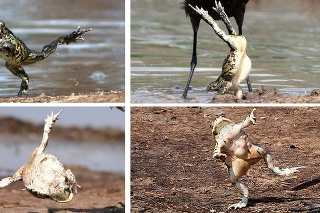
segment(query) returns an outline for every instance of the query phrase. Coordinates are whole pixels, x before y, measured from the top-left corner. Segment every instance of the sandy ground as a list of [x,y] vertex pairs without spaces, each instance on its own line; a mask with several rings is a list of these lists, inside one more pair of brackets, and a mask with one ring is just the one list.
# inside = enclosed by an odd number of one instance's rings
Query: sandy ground
[[[225,212],[229,205],[239,202],[242,197],[230,183],[227,176],[226,167],[223,162],[212,158],[214,146],[210,129],[210,123],[219,115],[223,114],[227,117],[238,122],[242,121],[251,111],[253,107],[131,107],[131,212],[211,212]],[[319,149],[320,127],[320,107],[257,107],[255,114],[257,118],[257,124],[244,129],[254,141],[269,148],[274,157],[276,166],[285,167],[306,166],[300,172],[289,176],[278,176],[268,169],[262,161],[253,166],[242,180],[249,190],[249,202],[248,207],[236,212],[289,212],[312,209],[316,212],[320,211],[315,205],[320,203],[319,191],[320,173],[318,169],[320,153]]]
[[62,96],[64,95],[54,96],[46,95],[43,93],[38,96],[34,97],[26,96],[28,97],[16,97],[0,98],[0,103],[124,103],[125,101],[125,92],[124,90],[120,90],[118,91],[106,91],[94,92],[83,94],[77,94],[71,93],[73,94]]
[[[77,166],[70,166],[66,165],[65,168],[71,169],[77,179],[78,184],[83,188],[78,189],[78,193],[74,195],[73,201],[66,203],[58,203],[49,199],[40,199],[32,196],[29,192],[22,190],[24,187],[22,182],[13,183],[6,187],[0,190],[0,212],[14,212],[18,213],[33,212],[45,213],[64,212],[107,212],[120,213],[125,212],[124,208],[125,198],[124,176],[112,173],[96,172]],[[0,177],[1,179],[5,177]]]

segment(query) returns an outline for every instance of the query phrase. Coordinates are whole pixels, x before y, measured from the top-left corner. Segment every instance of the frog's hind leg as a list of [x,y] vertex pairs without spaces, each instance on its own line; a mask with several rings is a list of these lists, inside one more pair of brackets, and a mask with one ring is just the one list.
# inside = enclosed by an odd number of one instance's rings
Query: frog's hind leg
[[279,175],[289,175],[295,172],[299,172],[298,168],[299,169],[304,167],[303,166],[301,167],[283,168],[285,169],[278,167],[274,166],[274,162],[272,157],[268,150],[264,158],[264,160],[268,167],[270,169],[274,172]]
[[43,137],[42,141],[40,145],[36,150],[36,153],[34,154],[38,155],[42,153],[43,153],[47,146],[49,139],[49,134],[53,126],[58,119],[59,114],[63,111],[62,110],[55,114],[51,113],[51,115],[48,115],[46,119],[45,118],[45,123]]
[[29,78],[27,74],[22,66],[15,66],[8,63],[6,63],[6,66],[8,70],[9,70],[15,75],[21,78],[22,80],[20,88],[20,91],[19,91],[17,96],[22,96],[23,94],[27,95],[28,93]]
[[233,159],[232,165],[230,168],[228,165],[228,172],[229,178],[231,182],[239,191],[243,196],[240,202],[237,203],[229,206],[228,209],[228,210],[234,208],[232,209],[242,208],[246,207],[248,203],[248,196],[249,192],[246,186],[239,180],[242,176],[246,174],[246,173],[250,167],[250,165],[248,164],[242,164],[243,160],[241,159],[235,159],[234,161]]
[[18,169],[12,177],[9,177],[5,178],[0,181],[0,188],[3,188],[14,182],[18,181],[22,179],[22,172],[24,168],[24,166],[22,166],[19,170]]

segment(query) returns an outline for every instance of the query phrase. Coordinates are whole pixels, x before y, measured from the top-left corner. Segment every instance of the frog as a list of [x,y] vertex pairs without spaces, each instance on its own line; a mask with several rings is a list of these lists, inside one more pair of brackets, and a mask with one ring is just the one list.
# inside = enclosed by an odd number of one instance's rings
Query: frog
[[53,200],[57,202],[70,202],[74,196],[73,192],[77,193],[77,187],[81,188],[81,186],[77,184],[76,179],[74,175],[70,169],[65,169],[63,165],[58,158],[53,155],[44,152],[48,144],[49,138],[49,134],[53,126],[58,119],[58,117],[62,110],[56,114],[51,113],[45,120],[45,123],[42,141],[39,147],[36,148],[29,159],[28,162],[17,170],[12,177],[3,178],[0,182],[0,189],[5,187],[14,182],[23,181],[26,190],[36,197],[45,199],[46,198]]
[[246,174],[249,168],[263,159],[268,168],[278,175],[289,175],[300,171],[298,170],[304,166],[288,168],[281,168],[274,165],[274,161],[270,151],[267,147],[254,143],[253,139],[243,130],[245,128],[256,123],[256,118],[254,114],[255,109],[253,109],[249,115],[242,122],[238,123],[229,119],[222,115],[218,117],[210,124],[212,136],[215,142],[215,146],[213,154],[213,158],[218,159],[224,162],[226,166],[229,179],[233,186],[235,186],[243,196],[240,202],[230,205],[227,210],[247,207],[248,202],[249,192],[244,183],[239,180],[239,179]]
[[70,33],[59,37],[43,47],[41,51],[33,50],[29,49],[24,42],[20,39],[6,26],[5,22],[0,20],[0,57],[4,59],[6,68],[13,74],[22,79],[20,89],[17,96],[28,95],[29,81],[29,77],[22,66],[26,65],[33,64],[46,58],[57,50],[58,45],[66,44],[75,43],[79,40],[84,40],[83,34],[93,30],[91,28],[82,30],[80,25],[77,29]]
[[247,99],[243,92],[241,87],[239,85],[243,80],[247,78],[250,72],[252,64],[250,59],[248,55],[246,54],[247,44],[246,38],[242,34],[237,34],[230,22],[226,13],[225,12],[223,7],[220,2],[215,1],[216,5],[217,6],[212,9],[219,14],[221,19],[226,26],[229,34],[227,34],[219,27],[211,16],[203,8],[193,7],[192,5],[188,5],[201,16],[203,20],[209,24],[213,29],[216,34],[230,47],[230,51],[223,61],[222,71],[219,77],[214,81],[209,84],[206,89],[208,91],[218,91],[218,94],[224,94],[229,91],[234,92],[236,99]]

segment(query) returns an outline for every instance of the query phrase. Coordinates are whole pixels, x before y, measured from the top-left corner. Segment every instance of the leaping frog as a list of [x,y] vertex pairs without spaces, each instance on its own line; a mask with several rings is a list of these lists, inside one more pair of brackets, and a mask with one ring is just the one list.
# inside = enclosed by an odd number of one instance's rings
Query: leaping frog
[[92,30],[91,28],[87,29],[81,30],[79,25],[77,30],[74,31],[69,34],[61,36],[43,47],[42,51],[38,51],[29,49],[23,41],[16,36],[14,34],[9,28],[7,28],[4,22],[0,20],[0,56],[6,61],[6,65],[7,69],[11,71],[15,75],[21,78],[22,80],[18,97],[24,94],[27,95],[28,93],[29,78],[27,74],[22,66],[32,64],[42,60],[46,58],[55,51],[58,45],[74,43],[78,40],[84,40],[82,36],[83,34]]
[[240,192],[243,196],[240,202],[229,206],[228,209],[234,209],[247,207],[249,192],[247,188],[239,179],[247,173],[251,166],[263,159],[269,169],[279,175],[289,175],[299,171],[298,169],[304,167],[282,168],[274,166],[274,161],[269,150],[265,147],[261,145],[255,144],[249,136],[243,129],[253,124],[255,124],[256,118],[254,114],[255,109],[253,109],[250,115],[246,119],[239,123],[237,123],[229,119],[222,116],[215,119],[211,124],[211,128],[213,137],[216,142],[213,157],[221,160],[226,164],[229,178],[231,182]]

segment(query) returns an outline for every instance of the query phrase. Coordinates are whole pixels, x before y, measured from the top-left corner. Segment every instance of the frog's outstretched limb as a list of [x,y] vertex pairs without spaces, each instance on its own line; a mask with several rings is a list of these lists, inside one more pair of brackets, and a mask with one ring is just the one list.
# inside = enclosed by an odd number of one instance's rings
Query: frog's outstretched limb
[[33,50],[29,50],[29,57],[26,59],[24,64],[31,64],[37,62],[46,58],[50,55],[56,50],[58,45],[67,44],[67,45],[71,43],[76,43],[77,40],[84,40],[83,35],[83,34],[87,32],[92,31],[92,28],[88,29],[81,30],[79,25],[79,27],[76,30],[66,35],[61,36],[50,43],[44,46],[41,52]]
[[35,151],[33,154],[34,155],[41,155],[39,154],[43,153],[47,146],[49,139],[49,134],[56,121],[59,119],[58,117],[63,110],[60,110],[59,112],[55,114],[51,113],[51,115],[48,115],[46,119],[45,118],[45,123],[43,135],[42,141],[40,145]]

